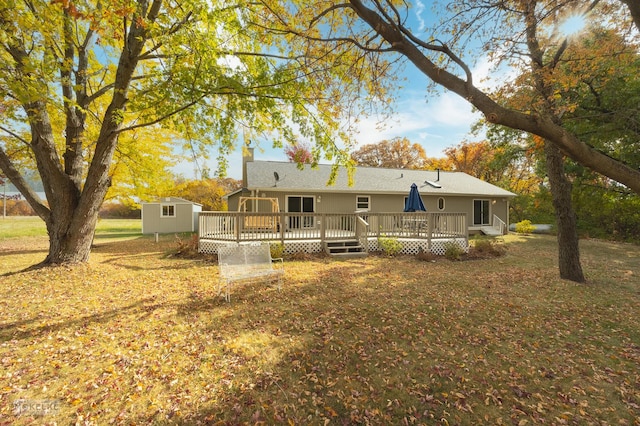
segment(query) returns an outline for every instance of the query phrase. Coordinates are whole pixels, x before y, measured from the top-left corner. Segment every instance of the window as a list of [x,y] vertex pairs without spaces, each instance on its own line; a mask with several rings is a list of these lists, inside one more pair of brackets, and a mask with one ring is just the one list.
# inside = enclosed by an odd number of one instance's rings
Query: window
[[367,212],[370,208],[370,197],[368,196],[357,196],[356,199],[356,210],[367,210]]
[[473,225],[490,225],[490,205],[489,200],[473,200]]
[[438,200],[438,210],[443,211],[445,208],[445,199],[441,197]]
[[175,205],[162,205],[162,217],[175,217]]

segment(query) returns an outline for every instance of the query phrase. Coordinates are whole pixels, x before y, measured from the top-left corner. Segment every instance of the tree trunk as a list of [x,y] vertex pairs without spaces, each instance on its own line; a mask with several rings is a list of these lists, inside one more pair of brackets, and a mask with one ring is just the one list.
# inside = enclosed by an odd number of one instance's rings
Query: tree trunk
[[[73,220],[69,220],[70,216],[67,218],[54,219],[47,223],[47,229],[49,236],[49,251],[47,256],[41,265],[54,265],[85,262],[88,260],[93,239],[97,220],[97,213],[90,217],[86,217],[84,221]],[[101,201],[97,201],[99,206]]]
[[636,26],[639,31],[640,29],[640,3],[636,0],[621,0],[628,8],[635,25]]
[[579,245],[576,222],[576,215],[572,206],[571,194],[572,184],[566,177],[564,171],[564,160],[561,152],[555,144],[545,141],[544,147],[547,165],[547,170],[557,224],[557,232],[560,277],[583,284],[585,280],[580,262]]
[[[127,94],[143,49],[149,35],[149,23],[156,22],[163,0],[141,1],[137,3],[137,11],[131,22],[118,63],[110,104],[106,109],[83,184],[84,164],[87,160],[82,153],[87,105],[92,101],[87,95],[86,78],[88,58],[84,45],[77,48],[74,34],[73,19],[67,12],[64,17],[64,59],[61,63],[60,72],[66,119],[64,165],[59,156],[47,107],[48,98],[30,100],[22,104],[29,121],[32,140],[29,144],[33,153],[48,202],[48,206],[32,190],[0,145],[0,166],[44,221],[49,235],[49,254],[39,266],[86,262],[89,257],[99,210],[111,183],[109,171],[121,128],[127,101]],[[29,57],[27,49],[19,44],[11,44],[10,51],[15,61],[15,67],[25,75],[30,75],[23,58]],[[74,73],[70,68],[77,58],[78,69]],[[85,43],[90,41],[93,29],[89,31]],[[71,81],[73,75],[77,76],[76,82]],[[45,86],[41,91],[46,94]]]

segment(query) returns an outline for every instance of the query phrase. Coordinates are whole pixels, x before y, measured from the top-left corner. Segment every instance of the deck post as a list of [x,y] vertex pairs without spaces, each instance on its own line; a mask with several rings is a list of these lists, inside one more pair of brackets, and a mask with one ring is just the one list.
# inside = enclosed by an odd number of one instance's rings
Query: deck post
[[427,248],[430,253],[432,247],[431,242],[433,231],[434,213],[429,212],[428,214],[427,225]]
[[324,214],[320,214],[320,241],[321,247],[325,247],[326,233],[326,223],[327,219]]
[[284,212],[280,212],[279,215],[279,228],[280,240],[283,246],[285,245],[285,221],[286,217]]
[[239,244],[241,240],[241,227],[244,223],[244,219],[245,215],[242,213],[238,212],[235,229],[235,234],[236,243]]

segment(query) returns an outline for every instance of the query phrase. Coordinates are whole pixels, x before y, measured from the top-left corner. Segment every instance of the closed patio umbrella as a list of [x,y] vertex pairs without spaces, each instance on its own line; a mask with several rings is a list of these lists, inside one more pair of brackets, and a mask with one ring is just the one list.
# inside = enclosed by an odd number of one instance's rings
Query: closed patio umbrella
[[404,212],[426,211],[426,209],[421,198],[416,183],[412,183],[409,195],[405,204]]

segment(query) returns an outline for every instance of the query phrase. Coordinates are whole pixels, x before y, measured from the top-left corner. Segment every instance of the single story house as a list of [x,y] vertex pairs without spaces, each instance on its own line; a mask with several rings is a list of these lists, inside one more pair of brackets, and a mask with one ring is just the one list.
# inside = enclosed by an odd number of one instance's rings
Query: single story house
[[[492,233],[490,227],[498,220],[505,224],[509,224],[509,202],[516,194],[461,172],[357,167],[353,176],[353,184],[349,185],[346,169],[341,167],[333,185],[327,185],[332,171],[332,165],[320,165],[315,169],[306,164],[302,170],[294,162],[254,161],[251,147],[243,160],[243,188],[226,196],[230,212],[237,211],[241,197],[258,197],[277,198],[281,211],[291,213],[343,213],[366,212],[377,213],[402,212],[412,184],[416,183],[427,212],[446,213],[466,213],[469,233]],[[253,206],[256,212],[265,211],[257,204]]]
[[151,202],[142,203],[141,211],[142,225],[142,234],[190,232],[198,232],[198,215],[202,210],[202,205],[200,204],[176,197],[164,197]]

